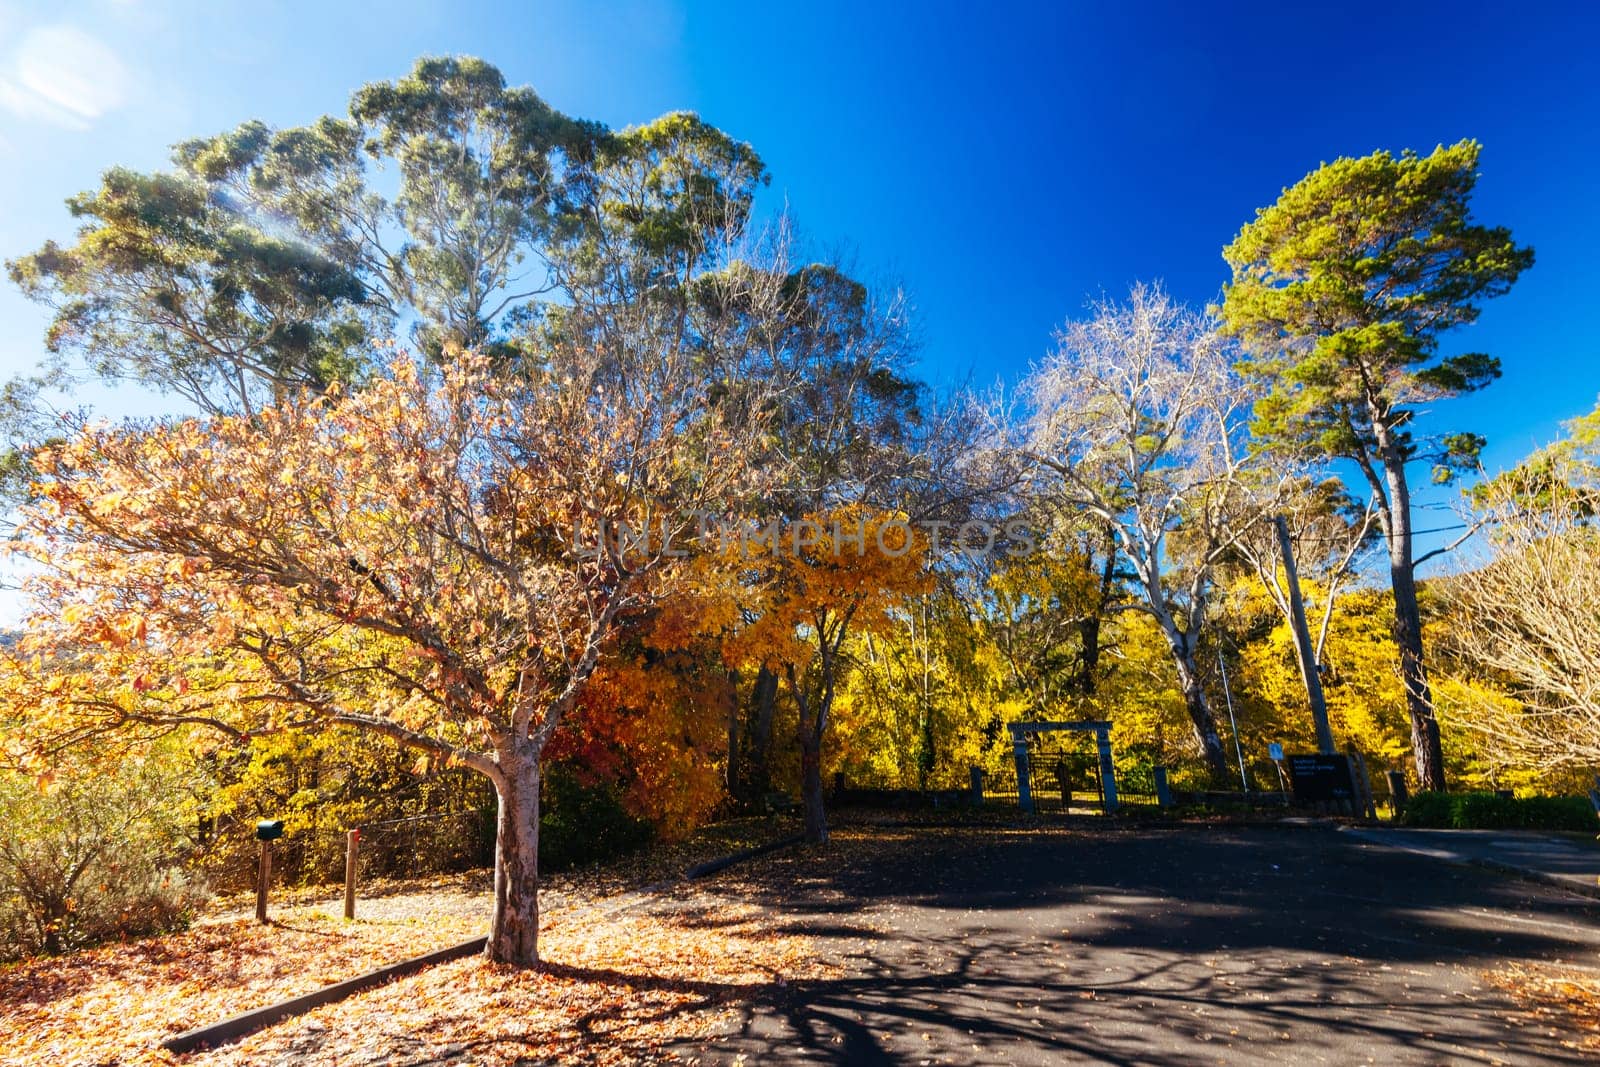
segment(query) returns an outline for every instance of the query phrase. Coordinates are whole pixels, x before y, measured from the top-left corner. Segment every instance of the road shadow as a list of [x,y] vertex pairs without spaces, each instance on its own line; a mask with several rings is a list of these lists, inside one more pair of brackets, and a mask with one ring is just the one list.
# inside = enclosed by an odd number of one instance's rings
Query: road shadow
[[678,922],[717,925],[720,902],[759,903],[778,929],[809,931],[840,977],[788,987],[703,991],[708,1004],[742,999],[737,1024],[719,1041],[680,1050],[716,1061],[843,1063],[1061,1063],[1191,1064],[1225,1062],[1590,1063],[1596,1053],[1574,1047],[1586,1036],[1543,1019],[1538,1026],[1484,973],[1518,962],[1600,968],[1600,913],[1594,901],[1354,840],[1326,828],[1143,830],[1134,832],[872,829],[679,893]]

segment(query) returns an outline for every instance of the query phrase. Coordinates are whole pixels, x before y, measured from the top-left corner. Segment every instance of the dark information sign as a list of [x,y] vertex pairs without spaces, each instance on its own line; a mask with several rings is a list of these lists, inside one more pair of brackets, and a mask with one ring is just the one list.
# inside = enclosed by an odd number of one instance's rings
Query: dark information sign
[[1349,760],[1345,755],[1290,754],[1286,761],[1295,803],[1323,803],[1337,801],[1353,801],[1354,793]]

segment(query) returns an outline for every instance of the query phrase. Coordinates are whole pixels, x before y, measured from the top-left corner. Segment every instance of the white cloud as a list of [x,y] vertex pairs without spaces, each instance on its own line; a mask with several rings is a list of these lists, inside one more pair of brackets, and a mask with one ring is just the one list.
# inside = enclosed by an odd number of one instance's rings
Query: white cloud
[[21,118],[79,130],[88,129],[95,119],[123,104],[130,83],[126,69],[109,46],[68,24],[36,27],[24,34],[12,53],[0,61],[0,107]]

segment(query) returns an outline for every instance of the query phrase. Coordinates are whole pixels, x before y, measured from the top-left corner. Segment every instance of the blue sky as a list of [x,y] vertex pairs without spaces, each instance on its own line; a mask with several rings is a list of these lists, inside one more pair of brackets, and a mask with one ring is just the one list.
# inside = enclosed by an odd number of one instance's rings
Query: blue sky
[[[126,0],[28,4],[0,0],[0,258],[72,232],[62,201],[112,164],[160,167],[170,143],[254,118],[291,125],[340,108],[359,83],[401,75],[419,53],[480,54],[566,112],[621,126],[689,108],[757,147],[774,173],[766,207],[788,205],[814,243],[846,249],[867,279],[905,286],[919,312],[922,375],[937,383],[1014,379],[1048,348],[1052,329],[1099,292],[1120,293],[1135,279],[1162,279],[1179,297],[1203,304],[1227,277],[1219,251],[1253,212],[1325,159],[1477,138],[1485,144],[1476,212],[1537,248],[1537,266],[1452,346],[1499,355],[1506,377],[1483,394],[1443,406],[1428,426],[1475,429],[1490,436],[1489,465],[1509,464],[1595,403],[1600,384],[1592,306],[1599,282],[1600,6],[1592,3],[1378,4],[1006,4],[434,3],[406,0],[367,5],[318,2],[228,4]],[[8,289],[0,293],[0,374],[24,370],[38,358],[45,315]],[[138,397],[89,394],[109,412],[149,408]]]

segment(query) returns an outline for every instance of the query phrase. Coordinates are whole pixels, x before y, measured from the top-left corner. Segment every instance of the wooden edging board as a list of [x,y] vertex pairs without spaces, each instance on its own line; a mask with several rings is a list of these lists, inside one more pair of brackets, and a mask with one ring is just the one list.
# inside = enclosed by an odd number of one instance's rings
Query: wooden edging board
[[236,1040],[254,1031],[347,997],[357,992],[441,963],[463,958],[481,952],[488,938],[480,937],[379,968],[337,983],[211,1024],[193,1029],[162,1041],[159,1047],[174,1053],[182,1054],[204,1047],[216,1047]]

